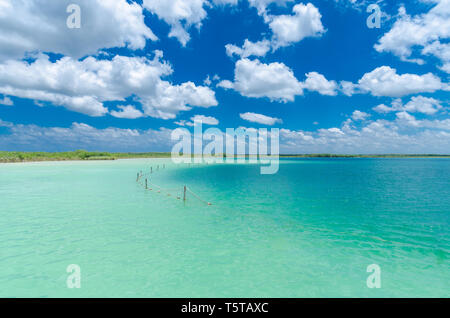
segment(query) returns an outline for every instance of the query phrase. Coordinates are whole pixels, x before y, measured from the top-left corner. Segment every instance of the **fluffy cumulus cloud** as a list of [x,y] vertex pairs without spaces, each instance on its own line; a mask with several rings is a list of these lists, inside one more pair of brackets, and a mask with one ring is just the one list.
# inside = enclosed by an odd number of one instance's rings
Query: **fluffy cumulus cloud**
[[227,80],[221,81],[217,86],[227,89],[234,89],[244,96],[258,98],[266,97],[273,101],[284,102],[293,102],[296,96],[303,95],[304,90],[313,91],[317,92],[323,95],[328,95],[332,96],[337,95],[339,85],[334,81],[329,81],[323,75],[316,72],[312,72],[305,74],[306,78],[304,82],[299,81],[295,76],[292,70],[284,64],[276,62],[268,64],[263,63],[257,59],[253,60],[246,58],[236,61],[234,82]]
[[358,85],[348,81],[341,81],[339,84],[339,90],[344,94],[348,96],[351,96],[357,92]]
[[225,88],[231,88],[237,91],[242,95],[248,97],[253,97],[257,98],[266,97],[271,100],[284,102],[293,101],[297,95],[303,94],[302,84],[296,78],[292,70],[282,63],[274,63],[266,64],[256,60],[242,59],[236,62],[235,71],[235,75],[234,82],[226,81],[221,81],[218,85]]
[[200,115],[196,115],[190,118],[193,123],[197,123],[196,122],[208,125],[218,125],[219,123],[219,122],[216,118],[209,116]]
[[258,57],[265,56],[270,49],[271,45],[270,41],[266,40],[262,40],[257,42],[252,42],[246,39],[242,47],[240,47],[230,44],[225,45],[227,55],[231,57],[234,55],[244,58],[251,56],[256,56]]
[[120,110],[118,111],[110,111],[111,115],[117,118],[134,119],[143,117],[144,115],[142,112],[135,107],[131,105],[123,106],[124,105],[119,105],[116,107]]
[[423,54],[428,55],[433,55],[439,59],[440,59],[442,63],[440,67],[439,68],[443,71],[450,74],[450,44],[448,43],[441,43],[438,41],[436,41],[426,46],[422,51]]
[[68,5],[75,2],[69,0],[50,1],[34,0],[0,0],[0,60],[22,58],[26,53],[38,51],[59,53],[77,58],[96,53],[101,49],[115,47],[127,47],[134,50],[144,48],[148,39],[157,40],[156,36],[144,22],[143,10],[141,6],[135,3],[124,0],[81,0],[75,1],[81,8],[81,29],[69,29],[65,23],[70,13],[66,12]]
[[311,72],[306,74],[306,79],[303,85],[305,89],[318,92],[323,95],[328,95],[333,96],[337,95],[338,84],[334,81],[330,81],[326,79],[323,75],[316,72]]
[[[207,13],[204,7],[209,3],[205,0],[144,0],[143,3],[144,8],[157,15],[161,19],[171,26],[171,30],[169,36],[177,39],[184,47],[190,39],[189,30],[193,26],[200,28],[203,20],[207,17]],[[216,1],[216,3],[222,4],[227,3],[233,3],[233,1]]]
[[389,31],[381,37],[375,47],[378,52],[391,52],[405,61],[416,62],[420,64],[424,63],[423,58],[414,58],[414,48],[423,48],[419,55],[433,54],[443,62],[441,67],[445,72],[450,72],[450,57],[449,46],[446,42],[450,36],[450,0],[423,0],[421,1],[435,4],[427,13],[419,14],[415,16],[411,16],[406,13],[406,9],[402,6],[399,10],[399,15],[397,20]]
[[[166,119],[175,118],[179,111],[190,110],[192,106],[207,107],[218,105],[214,92],[207,87],[197,86],[191,82],[186,82],[176,86],[162,78],[173,73],[170,65],[162,60],[162,52],[157,51],[153,60],[142,57],[134,57],[116,56],[111,60],[99,60],[91,56],[81,61],[68,57],[64,57],[54,62],[50,61],[47,55],[41,54],[32,62],[10,60],[0,64],[0,93],[12,96],[50,102],[56,105],[63,106],[71,110],[93,116],[103,116],[109,111],[102,103],[106,101],[123,101],[133,95],[142,105],[145,115]],[[129,115],[130,107],[124,111]]]
[[412,115],[405,111],[396,113],[396,118],[397,116],[396,122],[400,125],[409,128],[415,128],[413,129],[422,128],[431,129],[435,130],[450,131],[450,119],[438,120],[431,120],[427,119],[419,120]]
[[393,107],[388,106],[384,104],[380,104],[375,107],[373,107],[373,110],[378,113],[383,114],[384,114],[395,111],[393,108]]
[[448,90],[448,85],[441,82],[440,78],[430,73],[422,75],[410,74],[405,74],[399,75],[396,70],[388,66],[382,66],[364,75],[358,82],[358,87],[364,92],[369,92],[375,96],[400,97],[412,94],[430,92],[434,92],[440,90]]
[[370,118],[370,114],[357,110],[355,110],[352,115],[351,118],[355,121],[359,121],[367,119],[369,116]]
[[272,36],[270,40],[264,39],[256,42],[252,42],[246,39],[242,47],[230,44],[226,44],[226,49],[227,55],[231,56],[236,55],[242,58],[253,56],[261,57],[266,55],[271,49],[274,51],[281,47],[288,46],[298,42],[307,37],[317,37],[322,35],[325,31],[321,21],[321,15],[319,11],[313,4],[309,3],[305,5],[301,3],[294,6],[292,15],[270,15],[266,13],[266,9],[269,4],[274,3],[281,5],[291,1],[275,1],[271,0],[263,1],[250,1],[251,6],[258,7],[258,12],[264,16],[264,20],[268,25],[272,32]]
[[248,112],[246,113],[241,113],[240,116],[242,119],[247,121],[264,125],[268,125],[271,126],[277,123],[282,123],[281,119],[268,116],[256,113]]
[[421,96],[416,96],[418,97],[414,97],[404,106],[404,110],[410,112],[416,112],[425,114],[430,115],[432,115],[438,112],[442,107],[440,101],[437,100],[433,98],[429,98]]
[[313,4],[309,3],[305,5],[301,3],[294,6],[292,15],[288,15],[268,16],[269,26],[273,33],[274,48],[285,46],[298,42],[307,37],[316,37],[321,35],[326,31],[321,21],[321,15],[318,9]]
[[390,107],[384,104],[381,104],[373,108],[373,110],[379,113],[383,114],[393,112],[401,112],[420,113],[428,115],[433,115],[443,109],[442,102],[433,98],[420,96],[412,97],[410,101],[404,105],[403,104],[401,99],[395,99]]

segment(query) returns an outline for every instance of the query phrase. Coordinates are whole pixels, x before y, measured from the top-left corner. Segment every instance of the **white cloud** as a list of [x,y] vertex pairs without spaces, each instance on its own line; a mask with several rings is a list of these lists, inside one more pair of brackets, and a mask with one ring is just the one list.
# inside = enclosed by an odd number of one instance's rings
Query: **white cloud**
[[219,122],[216,118],[209,116],[200,115],[196,115],[190,118],[193,123],[200,122],[203,124],[210,125],[218,125],[219,123]]
[[175,121],[174,123],[179,126],[185,126],[187,125],[187,121],[185,120],[178,120],[180,121]]
[[[419,120],[405,112],[397,113],[396,119],[392,121],[380,120],[363,122],[361,127],[357,128],[348,125],[348,121],[344,121],[341,128],[336,127],[311,131],[280,129],[280,153],[347,153],[351,154],[390,153],[425,153],[450,154],[450,119],[438,120]],[[174,143],[170,138],[171,130],[163,128],[156,130],[121,129],[112,127],[104,129],[98,129],[82,123],[75,123],[70,127],[41,127],[34,125],[28,125],[14,124],[0,120],[0,125],[8,132],[0,135],[0,148],[6,150],[43,151],[59,151],[81,149],[104,151],[131,151],[135,152],[150,151],[169,151]]]
[[268,97],[271,101],[286,102],[293,102],[296,96],[303,95],[303,90],[315,91],[323,95],[328,95],[333,96],[337,95],[338,84],[334,81],[327,80],[323,75],[316,72],[312,72],[305,74],[306,78],[305,82],[300,82],[294,75],[293,71],[283,63],[276,62],[268,64],[262,63],[258,59],[252,60],[245,58],[236,62],[234,83],[228,80],[220,81],[217,86],[227,89],[234,89],[244,96],[257,98]]
[[226,89],[232,89],[234,86],[233,82],[232,82],[228,80],[223,80],[218,83],[217,82],[217,87],[220,87]]
[[209,86],[214,85],[212,84],[216,83],[216,86],[220,80],[220,77],[216,74],[211,77],[210,75],[207,75],[206,79],[203,81],[204,85]]
[[236,55],[240,57],[245,58],[251,56],[256,56],[260,57],[265,56],[270,49],[271,45],[270,41],[266,40],[262,40],[257,42],[252,42],[246,39],[242,47],[238,47],[229,43],[225,46],[227,55],[231,57],[231,56]]
[[69,15],[66,11],[67,6],[74,1],[67,0],[51,1],[29,0],[0,0],[0,60],[22,58],[25,53],[37,51],[59,53],[77,58],[88,55],[97,53],[100,49],[114,47],[127,47],[134,50],[144,48],[147,39],[158,40],[153,33],[144,23],[144,18],[141,6],[135,3],[129,3],[125,0],[79,0],[75,2],[81,6],[81,29],[69,29],[66,25],[66,20]]
[[196,124],[194,123],[199,123],[207,125],[212,125],[214,126],[219,124],[219,122],[216,118],[209,116],[200,115],[196,115],[192,117],[191,116],[191,121],[183,120],[181,120],[174,122],[176,125],[183,126],[188,126],[192,127]]
[[144,111],[145,114],[153,117],[165,119],[173,119],[181,111],[189,111],[193,106],[207,108],[219,105],[218,104],[214,91],[207,87],[201,86],[197,86],[191,82],[187,82],[180,85],[173,85],[166,81],[160,81],[157,85],[155,94],[150,94],[143,92],[140,96],[140,101],[143,105]]
[[204,85],[209,86],[213,83],[212,82],[209,75],[208,75],[206,79],[203,81]]
[[435,99],[421,96],[414,96],[405,106],[400,99],[393,100],[392,106],[388,106],[381,104],[373,108],[373,110],[379,113],[400,112],[406,112],[421,113],[429,115],[433,115],[443,108],[440,101]]
[[226,88],[232,88],[244,96],[257,98],[266,97],[274,101],[286,102],[295,100],[295,96],[303,94],[302,85],[296,78],[291,70],[284,63],[275,63],[265,64],[257,60],[242,59],[236,62],[235,71],[235,76],[234,83],[227,81],[220,82],[219,86]]
[[12,106],[14,105],[13,101],[8,97],[6,96],[5,95],[3,99],[0,99],[0,105],[8,106]]
[[218,104],[213,91],[207,87],[197,86],[193,82],[188,82],[176,85],[162,79],[174,72],[169,64],[161,60],[162,52],[157,51],[153,60],[137,57],[116,56],[111,60],[98,60],[93,57],[89,57],[81,61],[66,57],[52,63],[46,55],[40,54],[34,62],[28,63],[24,61],[8,61],[0,64],[0,93],[12,96],[50,102],[58,106],[63,106],[73,111],[79,112],[92,116],[102,116],[108,112],[107,108],[102,103],[106,101],[123,101],[127,98],[134,95],[137,101],[141,103],[145,114],[153,117],[167,119],[175,118],[180,111],[190,110],[192,106],[203,107],[210,107]]
[[403,111],[396,114],[397,120],[396,118],[396,123],[401,126],[411,128],[423,128],[435,130],[439,130],[450,131],[450,119],[438,120],[432,120],[426,119],[422,120],[418,120],[412,115],[405,111]]
[[372,109],[378,113],[384,114],[395,111],[399,111],[402,110],[403,106],[403,103],[401,98],[395,98],[391,103],[392,106],[388,106],[384,104],[380,104]]
[[116,107],[120,109],[120,111],[111,111],[111,115],[118,118],[133,119],[140,118],[144,116],[144,114],[139,110],[134,107],[135,106],[130,105],[124,106],[120,105]]
[[404,126],[408,126],[419,127],[419,123],[414,116],[405,111],[400,112],[396,113],[397,121],[398,122]]
[[280,153],[330,153],[353,154],[408,153],[425,153],[450,154],[450,120],[418,120],[408,114],[398,114],[398,118],[393,121],[380,120],[363,122],[363,126],[358,129],[344,122],[341,128],[334,127],[329,129],[320,129],[312,132],[297,130],[280,129]]
[[[238,4],[239,0],[154,0],[144,0],[142,6],[157,16],[172,27],[168,37],[175,37],[184,47],[190,41],[191,37],[189,33],[194,26],[198,31],[202,27],[202,23],[207,17],[207,13],[206,8],[210,8],[214,6],[225,6],[227,5],[234,6]],[[292,2],[295,0],[249,0],[250,7],[256,7],[260,15],[265,14],[267,7],[271,4],[283,5],[288,2]]]
[[357,110],[355,110],[352,115],[351,118],[356,121],[361,121],[366,119],[371,116],[370,115],[370,114]]
[[[354,8],[359,9],[363,6],[365,10],[366,9],[368,5],[372,3],[372,1],[370,0],[334,0],[337,4],[345,6],[349,6]],[[384,0],[377,0],[376,3],[379,3],[383,1]]]
[[378,113],[387,113],[395,111],[393,108],[393,107],[388,106],[384,104],[380,104],[372,109]]
[[7,150],[40,151],[66,151],[78,149],[84,149],[94,151],[131,151],[135,152],[150,151],[168,151],[173,143],[170,138],[171,130],[163,128],[156,130],[149,129],[147,130],[125,129],[111,127],[103,129],[99,129],[83,123],[73,123],[69,128],[59,127],[42,127],[34,125],[28,125],[16,124],[0,121],[0,125],[7,128],[9,132],[0,135],[0,148]]
[[450,74],[450,44],[448,43],[443,44],[438,41],[436,41],[424,47],[423,51],[422,49],[422,54],[430,54],[435,56],[441,60],[442,64],[439,68],[445,72]]
[[306,5],[302,4],[298,4],[293,7],[293,15],[270,15],[266,14],[266,9],[269,4],[274,3],[282,5],[289,1],[282,0],[250,1],[250,5],[258,8],[258,13],[264,16],[264,20],[273,32],[271,40],[264,39],[256,42],[252,42],[246,39],[242,47],[230,44],[226,44],[226,52],[229,57],[236,55],[242,58],[246,58],[251,56],[262,57],[266,55],[271,49],[276,50],[281,47],[287,46],[300,41],[307,37],[317,37],[322,35],[325,31],[321,21],[321,15],[319,11],[313,4],[309,3]]
[[440,0],[438,1],[426,1],[437,3],[429,12],[411,17],[402,5],[399,10],[399,18],[394,24],[390,31],[383,35],[375,46],[375,49],[379,52],[391,52],[405,61],[409,61],[423,64],[423,60],[419,58],[412,58],[414,47],[423,47],[423,54],[433,54],[442,59],[445,68],[445,64],[450,61],[441,54],[444,53],[448,58],[448,44],[441,47],[445,52],[435,51],[437,47],[441,46],[440,40],[447,40],[450,36],[450,0]]
[[295,1],[296,0],[248,0],[251,7],[255,7],[260,15],[264,15],[262,14],[266,13],[267,7],[272,4],[275,4],[281,6],[286,5],[287,3]]
[[408,111],[409,112],[416,112],[425,114],[432,115],[438,112],[442,107],[439,101],[433,98],[429,98],[421,96],[416,96],[418,97],[412,97],[410,101],[404,106],[404,110]]
[[251,122],[258,123],[263,125],[267,125],[271,126],[277,123],[282,123],[282,120],[278,118],[270,117],[265,115],[249,112],[245,113],[241,113],[240,116],[242,119]]
[[358,82],[359,88],[363,91],[369,92],[375,96],[400,97],[416,93],[433,92],[443,89],[448,91],[448,86],[442,83],[438,77],[430,73],[422,75],[410,74],[405,74],[399,75],[396,70],[388,66],[383,66],[377,68],[371,72],[365,74]]
[[237,5],[238,1],[239,0],[213,0],[213,2],[214,4],[219,6],[222,5]]
[[349,96],[351,96],[357,92],[358,85],[348,81],[341,81],[340,84],[340,91],[346,95]]
[[306,74],[307,79],[305,81],[303,85],[304,89],[306,89],[312,91],[316,91],[323,95],[328,95],[333,96],[337,95],[337,90],[338,86],[336,82],[334,81],[328,81],[323,75],[316,72],[311,72]]
[[321,15],[318,9],[313,4],[309,3],[306,5],[302,4],[298,4],[293,7],[293,15],[288,15],[268,16],[269,26],[273,33],[273,45],[275,49],[279,47],[287,46],[300,41],[307,37],[317,37],[322,35],[325,31],[321,21]]
[[[188,31],[193,26],[200,28],[202,24],[202,20],[207,17],[207,13],[203,7],[209,3],[205,0],[144,0],[143,5],[146,9],[155,14],[161,19],[171,26],[171,30],[168,37],[175,37],[184,47],[190,39]],[[223,4],[224,1],[219,1]],[[226,1],[225,2],[230,3],[230,1]]]
[[339,90],[346,95],[351,96],[356,93],[369,93],[374,96],[399,97],[420,93],[431,93],[440,90],[450,91],[449,85],[441,82],[440,78],[430,73],[421,75],[413,74],[397,74],[397,70],[387,66],[381,66],[370,72],[364,74],[357,84],[346,81],[337,82],[333,80],[327,80],[323,75],[316,72],[306,73],[306,80],[300,83],[295,77],[291,69],[282,63],[275,63],[265,64],[256,59],[252,60],[244,58],[236,62],[234,83],[228,80],[220,81],[216,86],[228,89],[233,89],[248,97],[267,97],[272,100],[285,102],[294,100],[295,96],[303,94],[303,90],[316,91],[323,95],[336,96]]
[[335,127],[327,129],[318,129],[319,135],[333,138],[340,137],[346,134],[340,129]]

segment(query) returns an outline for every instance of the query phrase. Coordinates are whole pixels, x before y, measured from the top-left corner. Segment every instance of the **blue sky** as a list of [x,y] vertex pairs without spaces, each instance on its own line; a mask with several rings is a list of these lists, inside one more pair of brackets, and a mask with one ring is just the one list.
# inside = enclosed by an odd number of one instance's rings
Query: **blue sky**
[[[320,1],[278,0],[219,0],[69,1],[24,1],[0,0],[0,150],[37,150],[58,151],[79,149],[117,151],[169,151],[171,147],[170,132],[179,127],[190,128],[194,119],[203,119],[204,124],[222,129],[244,127],[281,128],[281,151],[287,153],[331,152],[338,153],[450,153],[449,79],[450,67],[450,0],[379,1],[324,0]],[[70,14],[65,9],[72,3],[80,6],[81,28],[68,28],[66,21]],[[382,11],[380,28],[369,28],[366,21],[371,14],[366,8],[376,3]]]

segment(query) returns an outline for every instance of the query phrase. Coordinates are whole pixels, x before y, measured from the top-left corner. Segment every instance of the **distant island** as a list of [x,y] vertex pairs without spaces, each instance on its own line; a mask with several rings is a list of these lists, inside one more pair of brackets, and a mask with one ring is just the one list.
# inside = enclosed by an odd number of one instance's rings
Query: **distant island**
[[[170,152],[155,152],[133,153],[129,152],[123,153],[119,152],[115,153],[105,152],[93,152],[82,150],[75,150],[77,151],[61,152],[28,152],[6,151],[0,151],[0,163],[28,162],[53,161],[94,160],[108,160],[127,159],[150,158],[170,158],[171,154]],[[450,158],[450,155],[434,154],[281,154],[279,158]]]

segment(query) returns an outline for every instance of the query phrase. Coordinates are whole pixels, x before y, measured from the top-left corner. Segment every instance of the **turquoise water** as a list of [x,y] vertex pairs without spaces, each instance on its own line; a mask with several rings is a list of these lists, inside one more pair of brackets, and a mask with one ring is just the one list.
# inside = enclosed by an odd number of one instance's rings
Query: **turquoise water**
[[[0,164],[0,297],[419,297],[450,297],[450,159],[334,159],[282,160],[277,175],[260,175],[258,165],[218,165],[176,166],[168,160],[126,160],[106,162],[77,162]],[[66,285],[68,264],[78,264],[81,269],[81,289],[69,289]],[[366,267],[377,263],[381,269],[381,289],[368,289]],[[146,191],[136,181],[137,170],[147,172],[152,165],[154,172],[151,177],[153,191]],[[188,192],[186,204],[175,197],[181,196],[184,183],[203,200],[213,203],[209,206]],[[154,185],[175,190],[157,192]],[[155,171],[165,161],[166,168]]]

